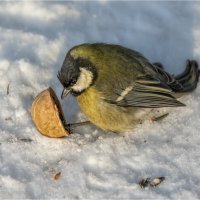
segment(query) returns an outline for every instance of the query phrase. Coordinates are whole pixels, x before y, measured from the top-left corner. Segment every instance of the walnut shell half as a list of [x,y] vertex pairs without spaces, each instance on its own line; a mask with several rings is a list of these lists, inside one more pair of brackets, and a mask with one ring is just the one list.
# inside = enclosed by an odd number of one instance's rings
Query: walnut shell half
[[57,97],[55,93],[51,87],[49,87],[49,88],[43,91],[39,94],[37,96],[34,100],[32,104],[32,117],[33,121],[40,133],[46,136],[55,138],[68,136],[69,132],[64,128],[64,124],[66,124],[66,122],[61,106]]

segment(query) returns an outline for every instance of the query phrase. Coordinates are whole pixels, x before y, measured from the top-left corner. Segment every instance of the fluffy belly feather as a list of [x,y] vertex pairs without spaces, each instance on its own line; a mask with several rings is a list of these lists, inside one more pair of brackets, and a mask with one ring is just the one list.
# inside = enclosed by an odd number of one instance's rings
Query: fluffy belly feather
[[120,132],[125,131],[133,127],[138,122],[141,117],[136,116],[138,112],[138,108],[125,108],[110,104],[106,102],[101,98],[102,96],[99,92],[94,89],[96,88],[90,88],[84,92],[79,96],[77,98],[79,104],[81,109],[92,123],[93,123],[97,126],[105,130],[116,132]]

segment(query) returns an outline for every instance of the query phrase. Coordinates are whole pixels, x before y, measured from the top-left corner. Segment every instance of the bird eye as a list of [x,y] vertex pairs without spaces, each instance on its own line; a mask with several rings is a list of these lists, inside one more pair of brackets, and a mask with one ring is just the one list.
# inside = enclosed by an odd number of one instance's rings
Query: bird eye
[[76,78],[73,78],[71,81],[71,85],[75,84],[76,82]]
[[62,72],[58,71],[57,77],[61,82],[61,73]]

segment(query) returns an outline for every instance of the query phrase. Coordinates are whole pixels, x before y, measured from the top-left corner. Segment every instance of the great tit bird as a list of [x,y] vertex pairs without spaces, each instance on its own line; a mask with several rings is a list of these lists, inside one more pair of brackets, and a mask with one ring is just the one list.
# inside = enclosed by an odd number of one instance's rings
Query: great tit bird
[[149,108],[174,107],[184,106],[184,104],[177,100],[178,96],[191,91],[195,89],[197,85],[199,76],[198,65],[196,61],[188,59],[185,71],[181,74],[177,76],[171,75],[165,71],[160,63],[151,64],[143,55],[138,52],[119,45],[96,43],[94,44],[83,44],[76,46],[69,50],[65,58],[61,69],[58,73],[58,77],[64,88],[61,97],[62,99],[69,93],[75,96],[79,104],[81,109],[92,123],[104,130],[116,132],[122,132],[132,128],[136,124],[144,117],[146,112]]

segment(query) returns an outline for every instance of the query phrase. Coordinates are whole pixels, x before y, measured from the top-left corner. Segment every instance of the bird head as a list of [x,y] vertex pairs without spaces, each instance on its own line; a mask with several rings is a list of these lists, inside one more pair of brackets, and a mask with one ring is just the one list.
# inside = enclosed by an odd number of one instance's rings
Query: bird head
[[63,63],[61,69],[58,73],[58,78],[63,86],[64,88],[61,96],[62,100],[68,93],[74,94],[72,95],[77,96],[79,95],[91,86],[94,82],[97,76],[97,72],[94,66],[90,60],[89,56],[91,52],[89,51],[91,51],[88,44],[84,44],[75,47],[70,50],[67,54]]

